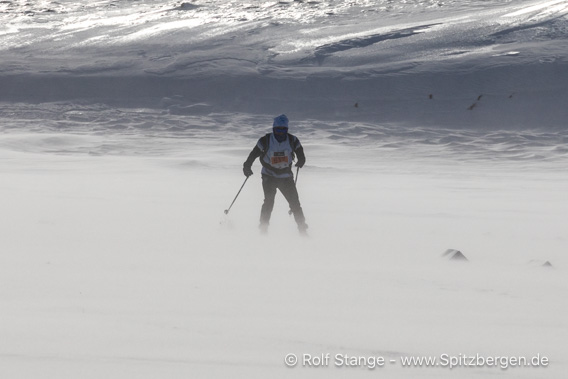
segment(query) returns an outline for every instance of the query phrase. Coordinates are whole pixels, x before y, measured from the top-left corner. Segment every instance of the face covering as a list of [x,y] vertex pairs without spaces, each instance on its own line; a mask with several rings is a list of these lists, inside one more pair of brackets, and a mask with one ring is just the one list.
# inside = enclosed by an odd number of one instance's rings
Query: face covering
[[277,127],[273,128],[274,135],[277,141],[280,142],[284,142],[287,137],[287,133],[288,129],[283,127]]

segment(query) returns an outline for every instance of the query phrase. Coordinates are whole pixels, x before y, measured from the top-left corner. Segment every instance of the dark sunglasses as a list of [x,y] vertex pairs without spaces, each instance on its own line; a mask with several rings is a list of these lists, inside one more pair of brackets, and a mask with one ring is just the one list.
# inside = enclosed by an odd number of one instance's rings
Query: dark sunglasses
[[289,128],[281,127],[277,127],[273,128],[274,132],[277,133],[287,133],[288,129]]

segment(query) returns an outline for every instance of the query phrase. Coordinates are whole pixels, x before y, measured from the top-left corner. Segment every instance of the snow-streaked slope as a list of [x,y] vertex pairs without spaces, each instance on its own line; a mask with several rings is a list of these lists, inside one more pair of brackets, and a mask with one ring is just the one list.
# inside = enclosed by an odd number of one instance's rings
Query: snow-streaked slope
[[564,1],[447,2],[419,1],[384,1],[199,2],[178,4],[146,1],[81,3],[76,2],[32,3],[6,2],[2,16],[2,100],[22,100],[32,95],[37,102],[83,98],[105,102],[158,107],[163,97],[179,96],[184,105],[205,104],[215,111],[278,113],[283,107],[298,117],[353,119],[383,122],[419,122],[431,125],[492,127],[541,126],[561,126],[567,116],[563,92],[566,87],[567,6]]

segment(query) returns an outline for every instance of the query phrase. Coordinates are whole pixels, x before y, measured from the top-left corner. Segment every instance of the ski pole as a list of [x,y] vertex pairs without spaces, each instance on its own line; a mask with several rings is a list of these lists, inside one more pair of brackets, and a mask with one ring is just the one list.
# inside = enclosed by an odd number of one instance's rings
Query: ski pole
[[247,181],[249,177],[247,176],[241,187],[238,192],[234,199],[230,205],[228,209],[224,210],[224,213],[227,215],[229,212],[243,188]]

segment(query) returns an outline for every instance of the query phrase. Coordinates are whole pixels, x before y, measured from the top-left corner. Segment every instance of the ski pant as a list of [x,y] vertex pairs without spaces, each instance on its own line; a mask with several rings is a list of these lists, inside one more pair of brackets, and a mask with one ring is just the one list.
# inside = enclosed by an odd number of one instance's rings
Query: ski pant
[[300,228],[305,227],[305,218],[301,207],[297,190],[293,177],[285,178],[277,178],[266,175],[262,175],[262,183],[264,194],[264,202],[261,209],[260,223],[268,225],[274,205],[277,188],[281,192],[287,201],[294,216],[296,222]]

